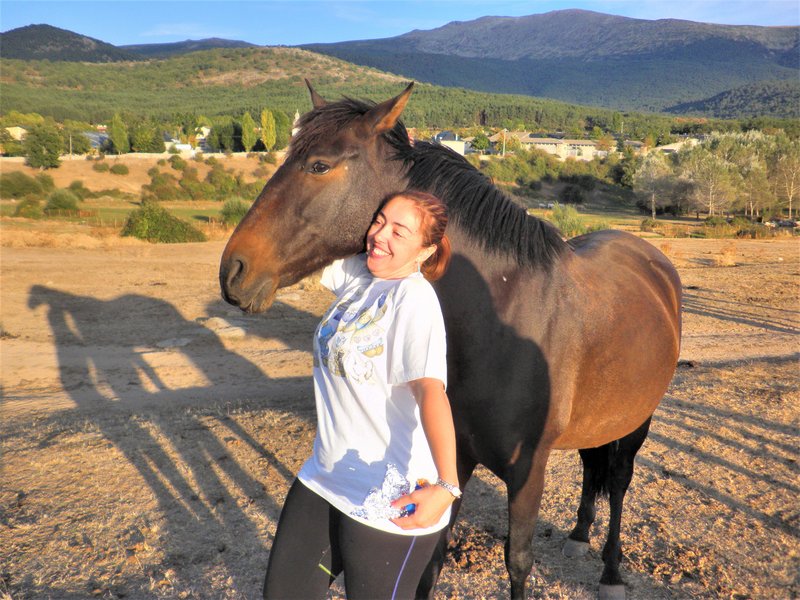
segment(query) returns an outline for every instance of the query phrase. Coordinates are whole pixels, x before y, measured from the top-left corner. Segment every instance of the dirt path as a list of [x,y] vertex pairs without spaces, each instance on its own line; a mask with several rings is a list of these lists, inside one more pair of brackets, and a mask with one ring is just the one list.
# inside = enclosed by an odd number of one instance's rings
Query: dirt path
[[[224,242],[191,245],[103,244],[96,248],[2,247],[0,322],[2,326],[0,436],[3,454],[0,481],[0,592],[15,598],[253,598],[257,596],[282,500],[313,439],[310,335],[331,297],[310,280],[281,292],[275,307],[265,316],[245,316],[221,302],[215,273]],[[773,241],[672,240],[656,242],[678,265],[685,287],[683,361],[644,446],[624,519],[625,573],[632,598],[796,597],[800,592],[797,438],[800,425],[798,383],[800,251],[796,239]],[[572,524],[579,488],[579,462],[574,452],[553,455],[535,543],[537,551],[532,598],[594,598],[599,574],[605,509],[601,509],[590,555],[575,562],[561,558],[560,547]],[[452,551],[437,590],[437,598],[504,597],[508,589],[502,558],[506,508],[503,487],[483,469],[470,483]]]

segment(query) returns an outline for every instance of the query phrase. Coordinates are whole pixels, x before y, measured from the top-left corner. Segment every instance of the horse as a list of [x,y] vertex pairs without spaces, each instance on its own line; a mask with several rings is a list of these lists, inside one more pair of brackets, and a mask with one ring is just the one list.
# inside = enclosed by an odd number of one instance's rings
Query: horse
[[[223,299],[249,313],[262,312],[270,306],[278,288],[289,286],[336,260],[363,251],[365,234],[382,200],[393,192],[408,189],[430,192],[446,202],[450,217],[448,228],[453,257],[446,275],[434,284],[444,316],[448,345],[448,392],[456,431],[458,483],[465,486],[478,463],[487,467],[506,484],[509,519],[504,553],[512,598],[522,598],[533,563],[532,538],[543,491],[546,463],[552,450],[578,449],[583,464],[583,480],[576,524],[562,548],[567,557],[586,554],[598,496],[608,494],[610,505],[609,533],[602,552],[601,597],[624,598],[625,590],[619,567],[622,555],[620,533],[623,499],[632,477],[634,457],[647,436],[652,416],[672,378],[678,361],[681,331],[681,282],[671,262],[650,243],[622,231],[600,231],[565,240],[554,226],[527,213],[460,155],[435,143],[411,142],[400,117],[412,93],[413,81],[397,96],[378,104],[349,98],[327,103],[306,80],[313,107],[301,120],[283,162],[232,234],[222,254],[219,273]],[[445,556],[450,530],[446,529],[417,589],[417,597],[431,597]],[[455,503],[450,527],[459,511]]]

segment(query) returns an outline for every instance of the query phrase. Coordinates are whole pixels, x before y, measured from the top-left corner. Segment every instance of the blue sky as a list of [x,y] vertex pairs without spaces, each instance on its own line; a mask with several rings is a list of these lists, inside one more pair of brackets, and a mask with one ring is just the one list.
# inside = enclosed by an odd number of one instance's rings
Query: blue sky
[[793,0],[597,0],[590,1],[474,0],[329,0],[223,1],[219,0],[159,1],[0,0],[0,30],[5,31],[27,25],[44,23],[93,37],[116,45],[169,42],[214,37],[242,40],[260,45],[288,45],[390,37],[416,29],[433,29],[454,20],[465,21],[488,15],[503,16],[520,16],[570,8],[578,8],[641,19],[673,18],[720,24],[777,26],[800,25],[800,2]]

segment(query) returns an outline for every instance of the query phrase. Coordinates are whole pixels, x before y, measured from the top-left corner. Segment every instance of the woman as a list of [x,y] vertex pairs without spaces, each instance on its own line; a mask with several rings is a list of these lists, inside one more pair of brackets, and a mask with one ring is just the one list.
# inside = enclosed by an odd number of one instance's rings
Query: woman
[[334,263],[323,272],[322,283],[338,296],[319,324],[314,339],[314,379],[318,421],[318,430],[311,458],[304,464],[286,499],[270,555],[264,590],[265,598],[323,598],[336,576],[343,571],[348,598],[411,598],[439,538],[439,531],[448,524],[452,501],[461,495],[457,480],[453,421],[446,393],[445,332],[439,302],[429,281],[442,276],[450,259],[450,245],[444,233],[447,222],[446,206],[433,195],[417,192],[402,192],[389,197],[379,210],[366,235],[366,253]]

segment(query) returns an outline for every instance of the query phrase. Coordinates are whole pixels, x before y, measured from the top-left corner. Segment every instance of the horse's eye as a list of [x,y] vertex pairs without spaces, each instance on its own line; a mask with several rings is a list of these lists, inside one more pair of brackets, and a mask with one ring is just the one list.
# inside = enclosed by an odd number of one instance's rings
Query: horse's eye
[[311,165],[309,169],[308,169],[310,173],[317,174],[325,174],[330,170],[330,166],[325,163],[320,161],[316,161]]

